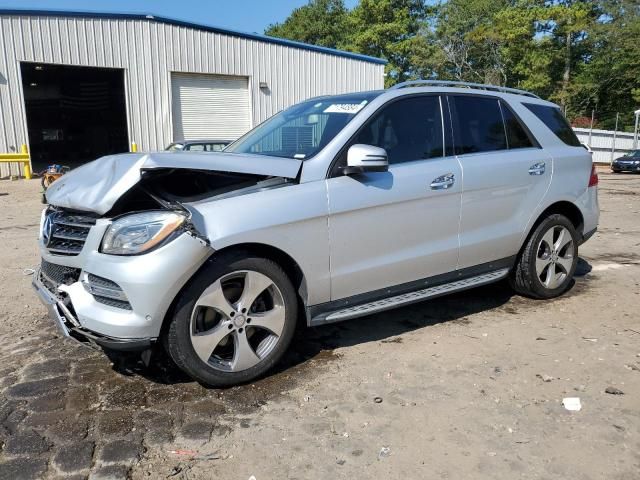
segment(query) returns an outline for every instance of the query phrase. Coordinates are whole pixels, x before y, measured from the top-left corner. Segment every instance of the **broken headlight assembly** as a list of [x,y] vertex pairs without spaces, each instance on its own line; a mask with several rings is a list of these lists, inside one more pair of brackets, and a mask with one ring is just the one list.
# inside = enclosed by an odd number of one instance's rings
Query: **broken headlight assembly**
[[166,211],[149,211],[140,213],[128,214],[113,221],[106,231],[102,240],[100,251],[105,254],[122,255],[135,255],[144,253],[172,239],[188,219],[184,214]]

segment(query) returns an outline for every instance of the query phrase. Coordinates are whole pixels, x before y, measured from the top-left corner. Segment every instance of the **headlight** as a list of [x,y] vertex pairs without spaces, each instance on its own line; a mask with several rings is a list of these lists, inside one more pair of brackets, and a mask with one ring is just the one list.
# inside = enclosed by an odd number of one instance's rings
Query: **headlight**
[[102,253],[118,255],[133,255],[142,253],[158,245],[165,240],[181,226],[187,218],[183,215],[175,212],[157,211],[152,211],[128,215],[115,220],[106,231],[103,238],[101,248]]

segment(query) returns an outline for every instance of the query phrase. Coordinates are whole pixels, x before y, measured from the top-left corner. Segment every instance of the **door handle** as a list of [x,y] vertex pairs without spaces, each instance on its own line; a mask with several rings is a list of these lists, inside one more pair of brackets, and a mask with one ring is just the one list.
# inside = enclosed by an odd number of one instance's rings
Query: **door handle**
[[438,177],[434,179],[430,185],[431,190],[443,190],[451,188],[455,182],[455,176],[453,173],[449,173]]
[[546,166],[545,162],[540,162],[533,165],[529,167],[528,173],[531,175],[541,175],[545,174]]

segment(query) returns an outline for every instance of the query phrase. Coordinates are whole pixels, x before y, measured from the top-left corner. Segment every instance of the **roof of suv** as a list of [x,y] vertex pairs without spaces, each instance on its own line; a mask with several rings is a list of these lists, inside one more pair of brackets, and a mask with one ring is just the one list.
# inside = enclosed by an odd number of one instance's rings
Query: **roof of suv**
[[338,100],[342,98],[353,100],[360,94],[365,95],[371,100],[371,99],[384,94],[393,94],[398,95],[400,90],[408,90],[407,94],[418,92],[425,92],[474,93],[490,95],[507,96],[518,99],[527,103],[533,103],[556,107],[557,105],[541,98],[533,93],[523,90],[512,88],[486,84],[481,84],[468,82],[429,80],[413,80],[411,81],[403,82],[383,90],[376,90],[334,95],[325,95],[311,98],[307,101],[330,98],[334,100]]

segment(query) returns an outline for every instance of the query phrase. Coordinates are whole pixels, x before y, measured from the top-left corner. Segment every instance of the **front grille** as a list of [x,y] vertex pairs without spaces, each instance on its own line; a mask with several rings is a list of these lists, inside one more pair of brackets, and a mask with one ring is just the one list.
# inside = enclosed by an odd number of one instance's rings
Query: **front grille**
[[90,214],[72,212],[67,210],[50,208],[46,215],[42,233],[45,245],[49,252],[57,255],[74,256],[79,254],[83,247],[91,227],[95,225],[97,217]]
[[44,260],[42,260],[40,274],[41,272],[41,278],[47,289],[53,293],[58,294],[57,290],[58,286],[62,284],[69,285],[78,281],[81,271],[80,269],[51,263]]

